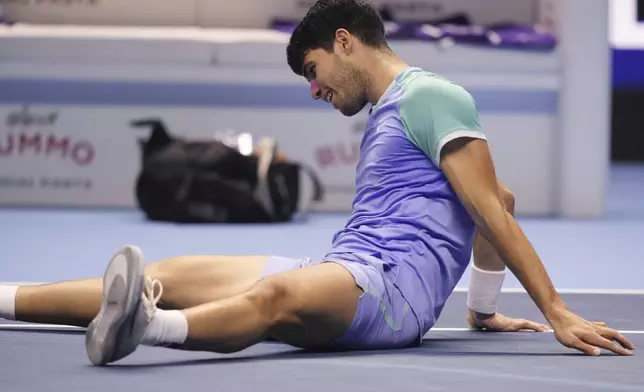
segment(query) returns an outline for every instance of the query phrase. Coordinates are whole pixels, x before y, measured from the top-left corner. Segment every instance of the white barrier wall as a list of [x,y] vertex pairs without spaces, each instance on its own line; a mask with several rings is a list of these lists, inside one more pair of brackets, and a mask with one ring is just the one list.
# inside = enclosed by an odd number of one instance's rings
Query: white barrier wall
[[594,1],[592,7],[587,6],[587,0],[567,0],[560,3],[560,21],[558,29],[562,37],[560,48],[562,55],[562,82],[559,101],[560,125],[562,131],[558,140],[561,152],[559,159],[557,178],[558,184],[557,214],[569,217],[581,218],[587,216],[589,211],[602,212],[608,184],[608,174],[610,162],[611,61],[608,34],[608,1]]
[[[536,5],[539,0],[488,0],[482,1],[458,0],[370,0],[376,7],[389,6],[396,17],[405,20],[423,20],[440,18],[465,11],[481,24],[496,23],[500,21],[510,20],[520,23],[532,23],[535,19]],[[232,2],[200,0],[197,4],[197,24],[206,27],[248,27],[263,28],[274,18],[301,19],[316,0],[239,0]]]
[[[291,74],[285,63],[284,46],[289,36],[266,31],[171,29],[49,27],[20,25],[0,31],[0,204],[134,206],[134,182],[140,166],[136,141],[142,134],[128,125],[132,120],[151,117],[164,119],[176,135],[187,137],[209,137],[222,127],[276,137],[284,151],[292,158],[312,164],[329,192],[321,210],[349,210],[353,196],[355,163],[365,115],[345,118],[324,104],[309,100],[307,83]],[[607,107],[601,104],[609,75],[589,69],[584,63],[607,64],[601,40],[596,50],[580,53],[574,45],[585,45],[586,35],[563,29],[565,43],[554,53],[531,53],[460,47],[443,48],[431,44],[396,42],[391,45],[409,63],[440,73],[465,86],[478,102],[482,122],[488,134],[500,178],[516,193],[519,214],[589,217],[601,215],[606,176],[604,168],[608,151]],[[575,13],[571,5],[560,14],[581,19],[577,26],[602,25],[602,12]],[[564,0],[581,8],[584,0]],[[576,71],[585,78],[569,77]]]
[[[225,1],[201,0],[8,0],[2,0],[8,17],[18,22],[54,24],[77,24],[182,26],[195,25],[220,28],[225,27],[266,28],[273,18],[301,18],[315,0],[247,0]],[[371,0],[375,6],[389,5],[399,18],[410,19],[437,18],[465,10],[475,17],[477,23],[492,23],[504,20],[511,20],[522,23],[530,23],[535,20],[536,3],[540,0],[487,0],[483,1],[461,0]]]
[[611,43],[614,48],[623,49],[644,49],[644,23],[638,23],[637,18],[637,0],[609,0],[609,38]]
[[105,25],[174,26],[183,26],[194,25],[196,12],[196,2],[192,0],[54,0],[0,0],[3,5],[5,16],[9,19],[21,23],[62,24]]

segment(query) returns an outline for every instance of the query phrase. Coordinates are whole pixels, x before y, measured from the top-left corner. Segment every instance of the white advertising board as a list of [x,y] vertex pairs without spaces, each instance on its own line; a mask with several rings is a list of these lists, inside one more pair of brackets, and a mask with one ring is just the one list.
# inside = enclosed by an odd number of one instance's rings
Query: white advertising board
[[[307,163],[317,172],[328,193],[324,208],[346,210],[350,205],[353,194],[353,182],[362,122],[354,118],[350,120],[330,111],[284,110],[253,108],[211,108],[205,109],[153,107],[28,106],[6,105],[0,108],[0,204],[135,207],[135,181],[141,167],[138,140],[149,136],[148,130],[132,127],[131,122],[139,119],[160,118],[174,135],[192,140],[212,138],[218,130],[232,129],[252,133],[255,137],[268,136],[277,138],[280,148],[289,158]],[[304,184],[305,190],[311,184]]]
[[[148,136],[148,131],[130,126],[133,119],[160,118],[174,135],[194,140],[212,138],[217,131],[228,129],[252,133],[255,137],[268,136],[276,138],[282,151],[291,158],[309,164],[318,175],[326,191],[325,201],[315,209],[331,211],[348,211],[354,196],[354,177],[360,142],[366,119],[365,115],[347,118],[329,110],[257,108],[211,108],[52,106],[40,105],[33,106],[5,105],[0,108],[0,204],[29,205],[99,206],[131,207],[136,205],[134,189],[141,158],[137,141]],[[552,208],[550,172],[554,169],[552,160],[540,158],[548,153],[552,140],[552,116],[483,114],[482,121],[488,130],[500,178],[517,193],[518,207],[525,213],[540,213]]]

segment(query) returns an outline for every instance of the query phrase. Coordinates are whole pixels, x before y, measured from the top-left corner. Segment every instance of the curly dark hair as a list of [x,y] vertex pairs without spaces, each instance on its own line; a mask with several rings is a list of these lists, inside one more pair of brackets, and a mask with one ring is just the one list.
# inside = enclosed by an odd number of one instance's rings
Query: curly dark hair
[[377,9],[367,0],[318,0],[309,10],[292,34],[287,49],[287,62],[294,73],[301,76],[305,56],[308,51],[321,48],[328,52],[332,51],[336,31],[342,28],[359,38],[362,43],[369,47],[380,49],[388,47],[386,40],[383,22]]

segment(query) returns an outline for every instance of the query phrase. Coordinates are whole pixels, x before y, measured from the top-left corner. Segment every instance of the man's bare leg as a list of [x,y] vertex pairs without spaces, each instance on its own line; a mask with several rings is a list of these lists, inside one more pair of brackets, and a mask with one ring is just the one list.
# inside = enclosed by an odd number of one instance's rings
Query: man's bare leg
[[186,341],[178,347],[190,350],[205,350],[223,353],[229,353],[239,351],[269,338],[275,339],[296,347],[307,348],[314,348],[330,344],[342,335],[350,326],[353,320],[359,298],[362,292],[357,286],[352,275],[343,267],[334,263],[324,263],[275,275],[259,282],[248,291],[238,296],[193,307],[183,311],[188,321],[188,335]]
[[15,300],[15,320],[27,322],[77,326],[85,327],[96,314],[100,306],[102,290],[102,279],[98,278],[88,279],[30,286],[20,286],[17,290]]
[[88,327],[86,342],[88,357],[93,364],[102,365],[119,360],[133,352],[139,344],[168,346],[189,350],[204,350],[225,353],[235,352],[246,348],[270,337],[294,346],[312,348],[332,343],[349,328],[353,320],[359,298],[363,293],[350,273],[343,267],[334,263],[325,263],[271,275],[255,283],[247,290],[235,296],[194,306],[184,310],[161,310],[156,307],[158,295],[165,290],[162,282],[154,280],[144,274],[141,254],[136,247],[124,247],[111,261],[106,271],[104,293],[100,311]]
[[[267,256],[205,256],[186,256],[168,259],[147,265],[145,269],[147,275],[164,283],[164,292],[159,305],[164,308],[182,309],[237,295],[249,289],[259,278],[268,258]],[[86,327],[97,314],[102,300],[103,290],[103,278],[86,279],[30,286],[22,286],[17,289],[15,301],[15,318],[19,321]]]

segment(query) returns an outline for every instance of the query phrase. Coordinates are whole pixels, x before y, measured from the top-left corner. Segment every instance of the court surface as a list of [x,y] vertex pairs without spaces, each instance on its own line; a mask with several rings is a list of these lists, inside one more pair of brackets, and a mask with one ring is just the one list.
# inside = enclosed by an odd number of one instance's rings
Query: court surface
[[[87,361],[84,350],[84,335],[78,332],[54,333],[0,330],[0,385],[7,391],[114,391],[118,389],[141,391],[255,391],[260,389],[283,392],[366,391],[469,391],[473,390],[502,391],[518,389],[523,392],[551,390],[580,391],[642,391],[644,384],[644,354],[638,352],[632,357],[621,357],[606,353],[597,358],[583,356],[560,345],[551,332],[541,333],[528,332],[508,333],[475,332],[464,329],[465,293],[456,293],[451,299],[441,320],[434,331],[428,333],[421,347],[392,351],[332,353],[310,353],[278,343],[265,343],[233,355],[173,351],[162,348],[141,347],[131,356],[106,368],[94,368]],[[570,307],[590,319],[602,320],[619,329],[638,347],[644,349],[644,330],[636,330],[644,325],[644,295],[586,294],[563,295]],[[501,305],[506,314],[543,320],[526,294],[505,293]]]
[[[625,167],[613,173],[606,217],[597,220],[577,221],[542,219],[519,219],[521,225],[535,246],[568,306],[588,320],[600,320],[623,332],[636,346],[635,357],[621,357],[604,352],[600,358],[588,357],[559,345],[552,332],[489,333],[468,331],[465,322],[465,291],[469,274],[464,275],[457,291],[450,299],[435,329],[427,335],[421,347],[394,351],[331,353],[311,353],[268,341],[238,354],[224,355],[142,347],[129,358],[105,368],[93,368],[85,356],[83,331],[46,331],[31,325],[0,321],[0,389],[4,391],[115,391],[119,386],[129,391],[309,391],[538,391],[644,391],[644,213],[644,169]],[[304,220],[282,225],[214,226],[155,224],[144,221],[136,211],[120,210],[105,211],[26,209],[0,209],[0,242],[3,251],[0,266],[0,282],[46,282],[101,276],[112,252],[124,242],[140,245],[149,262],[186,253],[240,254],[249,253],[270,253],[285,256],[320,256],[328,247],[332,234],[346,221],[346,215],[315,214]],[[509,316],[545,321],[513,276],[508,275],[499,310]]]

